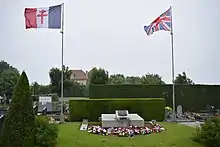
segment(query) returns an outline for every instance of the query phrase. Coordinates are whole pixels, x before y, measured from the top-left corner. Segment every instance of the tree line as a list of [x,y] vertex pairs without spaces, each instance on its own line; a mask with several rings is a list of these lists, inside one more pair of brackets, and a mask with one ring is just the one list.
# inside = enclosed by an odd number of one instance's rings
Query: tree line
[[[108,71],[102,68],[94,68],[89,71],[88,76],[88,80],[86,85],[83,85],[71,79],[71,72],[67,66],[63,66],[64,76],[63,85],[64,83],[64,96],[70,97],[71,96],[77,96],[79,97],[88,95],[88,85],[91,84],[147,84],[152,85],[157,84],[166,84],[162,78],[159,74],[154,74],[148,73],[142,76],[126,76],[122,74],[117,74],[109,75]],[[7,98],[11,98],[14,87],[19,77],[19,70],[8,63],[4,61],[0,61],[0,96],[6,96]],[[49,72],[50,82],[48,85],[44,85],[40,84],[36,81],[32,83],[30,87],[31,93],[34,97],[35,96],[50,94],[56,94],[60,97],[61,81],[61,72],[62,72],[60,68],[51,68]],[[194,82],[187,76],[185,72],[183,72],[177,75],[174,82],[177,84],[194,84]]]

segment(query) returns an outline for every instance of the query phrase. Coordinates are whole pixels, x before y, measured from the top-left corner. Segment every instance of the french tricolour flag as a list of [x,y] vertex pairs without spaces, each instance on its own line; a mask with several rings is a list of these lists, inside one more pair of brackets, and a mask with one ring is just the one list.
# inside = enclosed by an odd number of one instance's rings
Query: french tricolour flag
[[35,28],[48,28],[57,29],[61,29],[61,13],[62,5],[55,5],[57,6],[53,6],[41,8],[25,8],[25,13],[24,11],[25,19],[26,29]]

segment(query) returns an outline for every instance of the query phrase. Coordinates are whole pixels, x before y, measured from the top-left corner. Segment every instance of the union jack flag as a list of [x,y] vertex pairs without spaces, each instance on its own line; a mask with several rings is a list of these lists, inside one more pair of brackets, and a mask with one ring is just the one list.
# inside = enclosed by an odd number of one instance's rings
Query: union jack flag
[[155,32],[160,30],[171,31],[172,24],[171,17],[172,13],[171,15],[171,6],[169,9],[162,14],[157,18],[148,26],[144,26],[144,29],[148,36],[154,33]]

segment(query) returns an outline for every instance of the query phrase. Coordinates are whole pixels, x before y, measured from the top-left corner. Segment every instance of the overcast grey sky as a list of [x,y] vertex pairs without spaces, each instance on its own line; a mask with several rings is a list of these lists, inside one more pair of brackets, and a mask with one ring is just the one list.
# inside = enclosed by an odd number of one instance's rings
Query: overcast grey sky
[[[143,26],[148,24],[172,5],[173,9],[174,42],[175,62],[175,74],[185,71],[197,83],[220,84],[220,70],[218,64],[220,61],[219,57],[220,51],[219,36],[220,32],[219,28],[220,24],[220,0],[123,0],[64,0],[65,5],[65,29],[64,64],[73,69],[79,69],[88,70],[95,66],[101,67],[107,69],[111,74],[120,73],[127,75],[142,75],[148,72],[153,73],[157,73],[162,76],[165,81],[171,83],[171,52],[170,33],[163,31],[157,32],[151,36],[147,36],[144,31]],[[37,81],[42,84],[49,84],[49,78],[48,71],[53,67],[60,67],[61,61],[61,35],[58,30],[49,30],[45,29],[25,30],[24,7],[42,7],[60,4],[63,0],[0,0],[0,13],[1,17],[0,38],[0,59],[6,61],[19,69],[20,71],[25,70],[29,77],[30,82]]]

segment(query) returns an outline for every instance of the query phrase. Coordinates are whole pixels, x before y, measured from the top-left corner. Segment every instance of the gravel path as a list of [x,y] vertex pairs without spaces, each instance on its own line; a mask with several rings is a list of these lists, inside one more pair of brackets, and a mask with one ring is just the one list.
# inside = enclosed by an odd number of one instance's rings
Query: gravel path
[[185,125],[195,128],[199,126],[201,125],[199,124],[203,124],[203,122],[199,122],[198,121],[194,122],[181,122],[177,124],[180,124]]

